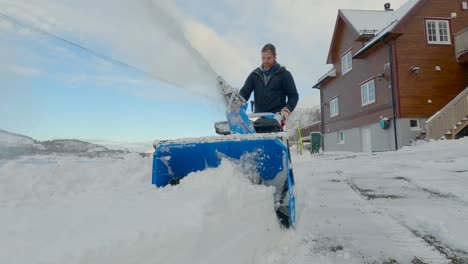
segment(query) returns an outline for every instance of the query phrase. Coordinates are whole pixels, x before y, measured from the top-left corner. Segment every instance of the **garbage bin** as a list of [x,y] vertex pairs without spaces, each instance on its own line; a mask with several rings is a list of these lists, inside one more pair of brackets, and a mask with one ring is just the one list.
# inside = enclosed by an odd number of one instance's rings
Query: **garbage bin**
[[311,152],[312,154],[317,153],[319,153],[321,148],[322,140],[322,136],[320,132],[313,132],[310,134],[311,140]]

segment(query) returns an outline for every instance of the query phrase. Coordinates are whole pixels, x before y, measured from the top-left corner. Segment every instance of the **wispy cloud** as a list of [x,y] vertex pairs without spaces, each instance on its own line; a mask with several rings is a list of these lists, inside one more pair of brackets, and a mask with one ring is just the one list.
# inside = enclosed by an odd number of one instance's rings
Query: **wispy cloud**
[[[247,3],[250,8],[245,8],[246,2],[234,0],[185,2],[177,2],[170,0],[145,0],[136,2],[128,0],[75,1],[69,0],[42,0],[34,1],[18,0],[14,1],[0,0],[0,11],[10,14],[36,26],[60,35],[64,35],[81,44],[109,56],[122,60],[160,77],[194,88],[207,95],[215,91],[212,76],[205,71],[180,39],[185,38],[202,54],[218,73],[223,75],[235,86],[241,86],[248,73],[260,63],[259,52],[262,45],[270,41],[277,45],[279,56],[279,60],[293,72],[300,90],[310,90],[310,86],[325,72],[328,67],[325,62],[338,8],[369,9],[383,9],[383,5],[387,0],[364,0],[359,2],[344,0],[327,1],[307,0],[284,1],[280,0],[260,0]],[[395,9],[406,0],[393,0]],[[172,17],[174,21],[168,21],[167,16]]]
[[13,24],[11,22],[4,20],[0,20],[0,33],[8,31],[11,31],[13,28]]
[[84,73],[76,73],[74,74],[66,74],[60,77],[65,83],[70,84],[78,84],[84,82],[91,82],[104,84],[108,85],[119,84],[128,84],[135,85],[144,84],[145,82],[144,80],[127,77],[123,76],[111,75],[96,75]]
[[313,106],[320,106],[320,95],[319,93],[315,93],[304,97],[302,97],[297,106],[297,108],[309,108]]
[[24,77],[31,77],[38,76],[42,74],[42,71],[38,69],[30,67],[18,65],[6,64],[0,64],[0,72],[3,72],[9,74],[13,74],[18,75]]

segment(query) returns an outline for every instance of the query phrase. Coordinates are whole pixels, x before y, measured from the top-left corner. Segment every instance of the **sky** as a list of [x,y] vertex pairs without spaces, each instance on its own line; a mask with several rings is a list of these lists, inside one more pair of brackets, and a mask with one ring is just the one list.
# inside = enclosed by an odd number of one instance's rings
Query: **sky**
[[[133,1],[129,0],[74,1],[70,0],[0,0],[0,13],[40,29],[106,57],[122,62],[150,74],[151,78],[141,72],[107,61],[73,45],[38,33],[0,17],[0,129],[27,135],[39,140],[67,138],[121,141],[130,142],[214,135],[213,122],[225,120],[224,106],[216,87],[215,78],[220,74],[234,87],[241,88],[248,74],[260,64],[260,50],[265,43],[272,43],[277,47],[278,62],[292,72],[300,97],[299,107],[308,108],[319,104],[318,91],[310,88],[331,66],[325,64],[338,9],[382,10],[386,1],[370,0],[355,1],[341,0],[320,1],[312,0],[272,0],[244,1],[230,0],[208,1],[154,0]],[[401,6],[406,0],[391,1],[393,9]]]

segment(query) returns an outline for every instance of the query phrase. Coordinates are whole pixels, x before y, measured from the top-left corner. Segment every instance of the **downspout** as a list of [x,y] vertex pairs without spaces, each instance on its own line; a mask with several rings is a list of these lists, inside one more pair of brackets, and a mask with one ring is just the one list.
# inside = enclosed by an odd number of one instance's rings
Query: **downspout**
[[395,90],[394,83],[395,78],[394,77],[395,73],[394,72],[394,67],[393,50],[393,46],[386,41],[383,40],[383,44],[384,42],[389,48],[389,53],[390,73],[390,79],[389,84],[391,89],[392,99],[393,120],[394,126],[394,132],[395,150],[398,150],[397,127],[397,125],[396,118],[397,120],[396,105]]
[[320,102],[321,120],[321,145],[323,153],[325,151],[324,146],[324,135],[325,137],[324,130],[324,120],[323,101],[323,95],[322,88],[320,88]]

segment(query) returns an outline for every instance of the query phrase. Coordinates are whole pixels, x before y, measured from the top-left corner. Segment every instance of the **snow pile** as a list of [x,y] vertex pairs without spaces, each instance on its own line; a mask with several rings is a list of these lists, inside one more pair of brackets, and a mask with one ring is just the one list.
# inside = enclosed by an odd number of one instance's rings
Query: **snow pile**
[[34,156],[0,162],[0,263],[194,263],[258,263],[262,264],[337,263],[468,263],[468,243],[466,221],[468,217],[468,154],[468,139],[418,144],[396,152],[367,153],[332,152],[321,155],[293,155],[297,203],[297,230],[280,230],[273,208],[273,188],[253,184],[234,161],[223,160],[220,167],[191,174],[178,185],[158,189],[150,184],[152,160],[132,153],[115,158],[89,158],[73,156]]
[[0,204],[1,212],[0,225],[4,227],[0,231],[0,247],[4,249],[0,255],[0,263],[188,263],[247,263],[254,259],[257,253],[265,251],[279,231],[273,207],[273,189],[260,185],[254,185],[241,173],[236,164],[224,159],[219,168],[194,173],[182,180],[180,185],[157,189],[151,183],[151,160],[137,155],[126,155],[124,159],[92,159],[72,157],[56,157],[52,156],[28,158],[8,162],[0,167]]

